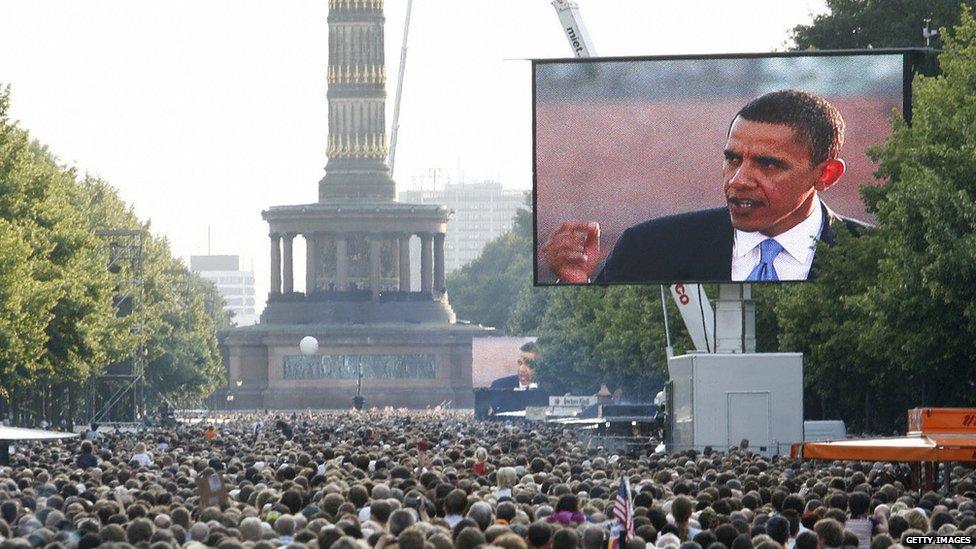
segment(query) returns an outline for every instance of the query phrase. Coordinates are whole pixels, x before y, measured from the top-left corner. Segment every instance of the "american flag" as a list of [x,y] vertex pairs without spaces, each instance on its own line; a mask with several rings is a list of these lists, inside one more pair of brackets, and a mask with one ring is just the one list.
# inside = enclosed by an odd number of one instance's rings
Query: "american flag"
[[626,532],[625,540],[629,540],[634,534],[633,508],[629,481],[626,477],[621,476],[617,497],[614,504],[613,513],[613,517],[617,522],[620,533]]

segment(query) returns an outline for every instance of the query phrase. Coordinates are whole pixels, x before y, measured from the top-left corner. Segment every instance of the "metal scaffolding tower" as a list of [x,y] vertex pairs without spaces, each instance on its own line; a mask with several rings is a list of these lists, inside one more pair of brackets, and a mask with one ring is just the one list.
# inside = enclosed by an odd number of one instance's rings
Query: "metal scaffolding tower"
[[116,295],[113,300],[118,317],[132,317],[131,333],[137,336],[138,342],[130,355],[118,363],[107,365],[103,373],[90,376],[88,402],[89,422],[104,425],[121,425],[138,423],[145,412],[144,378],[146,358],[145,339],[143,335],[144,310],[143,245],[145,232],[141,230],[110,229],[95,231],[105,242],[107,254],[107,269],[117,277]]

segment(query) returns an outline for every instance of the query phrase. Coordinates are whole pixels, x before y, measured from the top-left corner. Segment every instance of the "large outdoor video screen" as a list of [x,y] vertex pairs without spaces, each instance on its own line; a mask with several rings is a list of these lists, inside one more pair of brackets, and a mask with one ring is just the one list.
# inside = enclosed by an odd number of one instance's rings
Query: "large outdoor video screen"
[[910,99],[911,52],[889,50],[654,58],[546,60],[534,62],[534,120],[535,284],[806,281],[816,274],[816,242],[832,243],[838,229],[858,234],[873,224],[858,193],[861,186],[878,184],[872,174],[878,169],[866,152],[889,136],[893,112],[906,112]]

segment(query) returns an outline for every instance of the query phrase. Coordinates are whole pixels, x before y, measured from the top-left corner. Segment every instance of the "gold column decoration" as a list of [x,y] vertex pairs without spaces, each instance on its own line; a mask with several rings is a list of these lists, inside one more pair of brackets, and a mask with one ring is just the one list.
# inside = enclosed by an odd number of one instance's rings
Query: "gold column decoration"
[[380,157],[382,152],[381,149],[381,145],[378,134],[371,134],[371,155],[374,157]]

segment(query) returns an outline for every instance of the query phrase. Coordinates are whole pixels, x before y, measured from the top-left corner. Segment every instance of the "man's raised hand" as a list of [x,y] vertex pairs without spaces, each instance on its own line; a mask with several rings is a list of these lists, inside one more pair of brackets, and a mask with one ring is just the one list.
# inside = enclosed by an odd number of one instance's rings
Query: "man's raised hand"
[[573,283],[587,283],[596,267],[600,252],[600,228],[598,222],[570,221],[562,224],[542,247],[541,251],[545,262],[562,282]]

